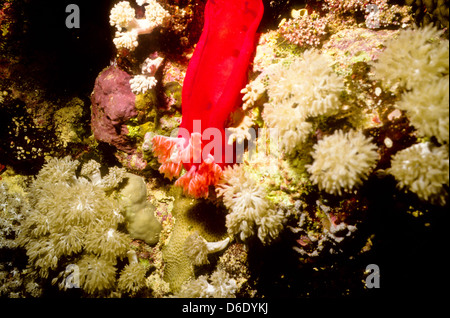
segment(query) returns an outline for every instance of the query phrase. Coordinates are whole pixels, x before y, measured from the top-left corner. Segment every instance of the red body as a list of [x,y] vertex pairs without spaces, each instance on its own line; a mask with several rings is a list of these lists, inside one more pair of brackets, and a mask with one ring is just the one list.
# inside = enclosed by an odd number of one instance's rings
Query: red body
[[[245,87],[248,80],[248,70],[253,58],[258,39],[257,30],[262,17],[264,8],[261,0],[209,0],[206,5],[205,12],[205,22],[202,34],[189,64],[184,82],[182,94],[182,122],[180,128],[186,128],[190,133],[194,132],[193,120],[201,120],[201,131],[196,131],[203,134],[205,129],[214,127],[220,130],[222,134],[222,157],[220,161],[216,156],[216,163],[223,167],[225,160],[225,149],[228,145],[225,139],[225,125],[229,116],[242,102],[241,89]],[[190,169],[190,164],[185,164],[186,171]],[[185,142],[184,146],[188,145],[188,139],[184,136]],[[231,162],[229,157],[226,162]]]
[[[169,178],[178,177],[183,165],[187,172],[178,179],[175,184],[183,187],[185,192],[195,197],[208,197],[209,185],[215,185],[219,181],[224,166],[233,162],[234,157],[233,146],[228,145],[225,133],[226,124],[230,115],[242,102],[241,90],[245,87],[248,79],[248,70],[254,55],[258,39],[257,30],[263,14],[263,7],[262,0],[208,0],[205,10],[205,22],[202,34],[189,64],[185,78],[182,93],[182,121],[177,139],[158,135],[152,138],[154,152],[161,164],[159,171]],[[213,137],[209,135],[213,131]]]

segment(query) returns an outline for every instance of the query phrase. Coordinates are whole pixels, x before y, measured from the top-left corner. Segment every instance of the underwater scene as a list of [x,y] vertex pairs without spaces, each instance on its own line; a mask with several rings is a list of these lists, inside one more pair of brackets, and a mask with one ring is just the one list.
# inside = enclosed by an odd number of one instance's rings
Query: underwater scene
[[[379,299],[402,296],[424,299],[439,295],[447,272],[449,182],[449,2],[441,0],[297,0],[0,0],[0,298],[120,298],[357,299]],[[267,314],[267,303],[257,306],[231,305],[234,312],[252,311]],[[213,311],[190,304],[179,312]]]

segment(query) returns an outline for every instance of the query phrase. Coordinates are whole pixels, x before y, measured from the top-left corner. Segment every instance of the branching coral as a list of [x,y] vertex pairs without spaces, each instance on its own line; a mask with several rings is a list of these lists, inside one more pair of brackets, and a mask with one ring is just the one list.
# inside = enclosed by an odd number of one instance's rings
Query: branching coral
[[433,147],[428,143],[420,143],[400,151],[394,155],[391,162],[391,166],[388,170],[395,178],[398,182],[398,188],[405,188],[416,194],[420,199],[443,205],[446,203],[448,196],[447,190],[449,183],[449,163],[448,150],[447,146]]
[[318,185],[320,189],[332,194],[342,194],[342,190],[349,191],[363,182],[367,178],[371,171],[375,166],[378,159],[377,148],[373,143],[360,132],[352,131],[345,133],[340,129],[332,135],[326,137],[319,141],[314,147],[314,151],[312,154],[314,161],[312,165],[308,165],[308,171],[311,175],[311,180]]
[[304,53],[301,60],[288,61],[279,63],[277,67],[272,69],[268,82],[268,93],[270,100],[264,107],[263,117],[268,127],[279,129],[281,144],[286,151],[290,151],[307,137],[312,127],[310,123],[306,121],[307,118],[322,115],[332,115],[340,108],[339,96],[344,87],[343,82],[330,68],[329,62],[325,56],[312,49]]
[[157,80],[152,76],[140,75],[135,75],[130,81],[130,85],[131,89],[135,94],[144,93],[148,90],[152,89],[157,84]]
[[233,166],[225,169],[221,180],[216,189],[218,196],[222,197],[225,205],[228,209],[230,213],[226,216],[226,226],[230,235],[239,235],[240,239],[244,241],[255,234],[256,228],[258,237],[263,243],[267,243],[279,236],[285,217],[282,211],[274,209],[266,198],[267,194],[266,190],[261,186],[246,173],[242,166]]
[[168,19],[168,13],[156,0],[148,0],[144,1],[140,1],[139,4],[147,4],[145,7],[145,18],[139,19],[135,18],[135,10],[133,9],[128,1],[122,1],[116,4],[112,9],[110,13],[110,22],[111,26],[115,26],[117,30],[113,41],[117,48],[125,48],[131,50],[138,46],[138,35],[143,34],[150,33],[157,27],[162,25]]

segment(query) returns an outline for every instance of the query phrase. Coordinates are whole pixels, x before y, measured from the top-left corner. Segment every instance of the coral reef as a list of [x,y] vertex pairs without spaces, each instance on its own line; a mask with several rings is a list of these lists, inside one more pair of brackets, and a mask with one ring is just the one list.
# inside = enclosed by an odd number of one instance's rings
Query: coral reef
[[146,59],[145,59],[141,67],[142,74],[134,76],[130,81],[131,90],[136,94],[144,93],[148,90],[153,88],[157,83],[155,76],[154,78],[156,72],[163,62],[163,58],[158,56],[152,56]]
[[[420,199],[434,203],[444,205],[448,196],[445,186],[448,182],[448,133],[449,127],[448,110],[449,96],[448,82],[449,66],[448,56],[449,41],[441,38],[443,32],[432,26],[426,26],[420,29],[410,29],[401,31],[397,39],[388,41],[385,50],[374,65],[374,76],[393,91],[400,90],[400,99],[394,106],[403,111],[411,124],[417,131],[418,136],[437,140],[438,145],[427,142],[418,143],[396,153],[392,158],[391,167],[387,170],[397,179],[399,188],[405,188],[417,194]],[[400,57],[397,50],[408,47],[408,51]],[[421,54],[416,53],[420,50]]]
[[[440,40],[442,32],[431,26],[427,26],[421,29],[408,29],[399,33],[398,39],[389,41],[385,50],[374,65],[374,72],[375,78],[380,79],[384,85],[392,90],[398,85],[406,89],[396,107],[405,112],[411,123],[418,131],[421,136],[434,137],[441,143],[448,143],[449,117],[448,113],[449,93],[448,85],[449,63],[449,41],[444,39]],[[405,49],[409,50],[399,55],[398,50]]]
[[[449,179],[449,122],[448,3],[441,1],[331,1],[151,0],[92,2],[82,12],[82,28],[69,28],[62,23],[55,8],[31,1],[4,0],[0,10],[0,90],[0,297],[284,297],[370,297],[417,294],[416,290],[438,290],[430,285],[441,280],[442,272],[435,269],[445,251]],[[367,264],[381,267],[383,289],[369,286]]]
[[340,0],[325,0],[322,9],[330,12],[330,14],[340,16],[344,22],[349,18],[353,19],[357,22],[363,21],[368,28],[377,28],[389,26],[398,26],[411,21],[410,14],[410,8],[407,6],[401,6],[391,3],[387,0],[376,0],[371,2],[359,0],[342,1]]
[[50,159],[40,172],[30,188],[30,204],[34,207],[25,216],[19,241],[26,249],[30,264],[39,276],[43,278],[51,278],[55,284],[62,275],[63,280],[59,287],[64,287],[66,268],[69,264],[76,264],[80,271],[80,287],[88,293],[107,291],[115,282],[115,265],[117,257],[121,257],[126,253],[130,239],[124,234],[117,230],[119,224],[123,222],[117,202],[109,198],[103,190],[84,178],[77,178],[75,172],[79,163],[67,157],[63,159]]

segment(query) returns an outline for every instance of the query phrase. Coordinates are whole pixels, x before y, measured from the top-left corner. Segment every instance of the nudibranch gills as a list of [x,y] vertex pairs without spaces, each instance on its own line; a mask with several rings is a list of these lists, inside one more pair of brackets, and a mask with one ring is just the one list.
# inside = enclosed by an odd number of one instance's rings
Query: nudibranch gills
[[[179,175],[182,163],[188,172],[179,179],[176,184],[181,185],[187,193],[199,197],[208,195],[208,185],[217,184],[224,166],[233,162],[233,150],[224,150],[228,145],[225,134],[225,126],[231,112],[241,105],[242,99],[241,89],[245,87],[248,79],[248,70],[253,58],[258,39],[257,30],[264,11],[262,0],[208,0],[205,9],[205,22],[201,36],[190,61],[184,81],[182,93],[182,121],[178,138],[158,136],[153,137],[153,150],[162,164],[160,170],[167,177],[172,178]],[[202,141],[217,139],[221,140],[214,140],[214,147],[205,147]],[[220,132],[220,136],[216,135],[210,137],[211,131]]]

